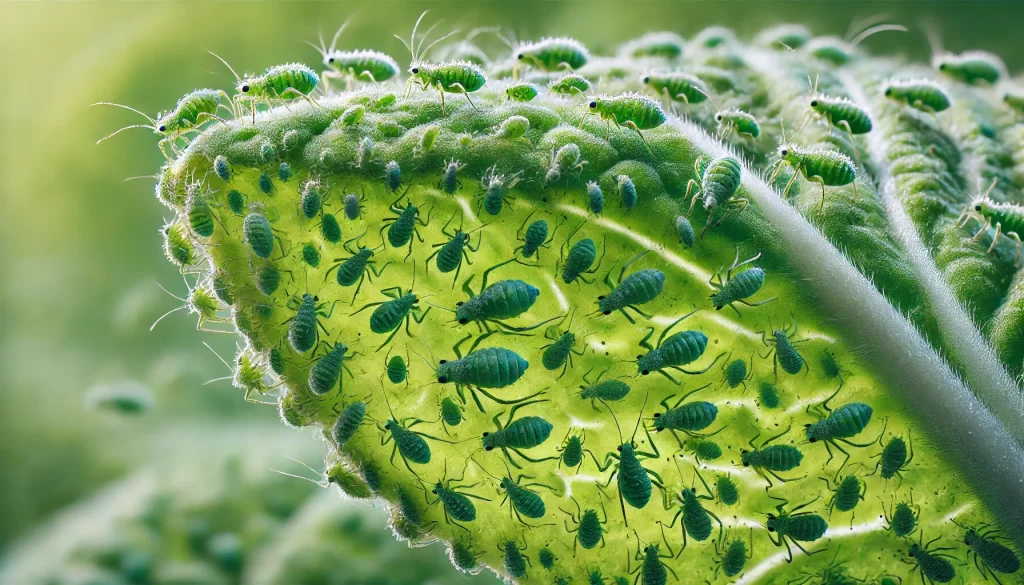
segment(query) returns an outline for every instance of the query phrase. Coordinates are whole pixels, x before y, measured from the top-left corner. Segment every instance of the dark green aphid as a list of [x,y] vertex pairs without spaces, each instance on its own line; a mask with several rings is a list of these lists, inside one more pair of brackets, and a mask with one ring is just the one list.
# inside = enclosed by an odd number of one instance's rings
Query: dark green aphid
[[373,280],[369,273],[379,277],[390,263],[385,264],[378,270],[375,263],[372,259],[374,250],[358,246],[360,235],[347,241],[343,245],[344,249],[352,255],[347,259],[335,259],[341,261],[326,272],[325,281],[332,270],[337,270],[336,281],[342,287],[357,285],[352,301],[353,303],[365,279]]
[[629,580],[625,577],[619,576],[615,576],[617,577],[613,577],[613,582],[614,580],[615,585],[629,585]]
[[[895,476],[902,482],[902,471],[913,461],[913,455],[912,444],[908,446],[908,442],[904,441],[901,437],[894,437],[885,443],[881,452],[878,456],[879,460],[872,474],[880,471],[882,478],[888,480]],[[879,436],[878,443],[882,444],[883,431]]]
[[367,408],[365,403],[360,401],[355,401],[346,406],[339,416],[332,429],[331,435],[335,442],[339,448],[343,447],[354,435],[365,418]]
[[[733,156],[725,155],[710,160],[702,155],[695,160],[695,173],[698,178],[688,181],[685,197],[689,197],[694,192],[686,217],[690,216],[699,198],[708,214],[707,222],[701,233],[702,238],[710,225],[719,225],[736,210],[745,208],[748,203],[747,199],[735,196],[742,179],[742,169],[738,160]],[[714,222],[714,213],[720,208],[727,208],[726,214]]]
[[590,211],[596,215],[600,215],[603,211],[605,202],[603,193],[599,185],[596,181],[589,181],[586,185],[588,196],[588,204]]
[[308,382],[309,390],[314,394],[320,396],[324,395],[331,391],[338,382],[348,348],[345,344],[338,342],[330,351],[318,360],[309,371]]
[[198,236],[206,238],[212,236],[215,230],[215,218],[208,199],[204,196],[197,193],[189,197],[186,204],[187,208],[187,214],[191,228]]
[[571,330],[571,323],[572,319],[570,314],[569,328],[563,332],[559,331],[557,326],[553,325],[545,331],[545,337],[553,342],[542,348],[542,364],[544,368],[550,371],[561,369],[562,371],[558,378],[564,375],[568,368],[573,365],[573,355],[584,356],[584,350],[575,351],[576,336]]
[[714,501],[714,496],[698,471],[694,468],[695,475],[706,489],[707,495],[698,495],[694,487],[684,487],[681,494],[676,496],[680,507],[668,528],[673,528],[675,524],[682,516],[682,524],[681,529],[683,541],[683,548],[685,549],[688,537],[700,542],[707,540],[710,536],[712,531],[712,518],[719,523],[719,537],[716,542],[721,541],[722,527],[721,520],[713,513],[704,508],[702,501]]
[[749,547],[743,539],[737,538],[727,542],[721,541],[715,541],[716,552],[719,556],[718,564],[715,571],[720,571],[727,577],[733,577],[741,573],[744,569],[748,560],[752,558],[753,552],[753,528],[751,528]]
[[360,468],[363,478],[367,485],[374,494],[379,494],[382,486],[382,480],[379,469],[373,464],[367,461],[362,461],[360,464]]
[[602,96],[593,98],[589,105],[589,110],[583,115],[595,114],[607,122],[606,129],[606,140],[610,139],[610,127],[613,122],[619,129],[624,126],[636,132],[653,158],[653,153],[647,144],[641,130],[652,129],[662,125],[667,119],[665,114],[658,102],[648,97],[637,93],[628,92],[615,96]]
[[423,239],[419,233],[417,225],[426,226],[429,221],[429,213],[427,220],[421,220],[418,215],[419,211],[417,207],[410,202],[404,207],[398,205],[401,196],[391,204],[389,208],[396,216],[382,219],[383,226],[380,230],[381,234],[387,229],[387,241],[394,248],[400,248],[408,245],[407,259],[412,252],[414,234],[422,243]]
[[847,512],[853,510],[864,498],[867,488],[866,484],[854,475],[850,474],[840,479],[837,474],[834,487],[826,477],[818,478],[825,482],[828,489],[833,492],[829,502],[828,509],[831,514],[833,509],[843,512]]
[[[929,550],[930,545],[939,540],[940,536],[923,545],[916,543],[911,543],[908,554],[916,563],[911,571],[920,571],[922,582],[927,581],[930,585],[936,582],[941,583],[949,583],[956,577],[953,564],[948,559],[959,560],[953,556],[940,551],[953,551],[952,547],[941,547]],[[923,542],[923,531],[921,537]]]
[[459,486],[454,484],[462,481],[464,476],[459,478],[446,481],[447,469],[447,458],[444,467],[444,474],[441,481],[436,482],[431,492],[438,498],[428,504],[432,505],[440,501],[443,506],[443,511],[447,522],[463,528],[457,522],[473,522],[476,518],[476,508],[470,498],[486,501],[490,500],[477,495],[456,491],[460,489],[473,487],[478,484],[466,486]]
[[797,374],[806,366],[806,362],[794,345],[805,340],[793,341],[789,339],[798,332],[797,326],[794,321],[791,328],[773,330],[771,339],[767,337],[767,331],[762,331],[762,342],[771,349],[761,358],[766,359],[773,356],[773,370],[777,379],[780,364],[783,370],[790,374]]
[[371,307],[376,307],[372,312],[369,319],[370,330],[379,335],[391,333],[377,349],[379,350],[392,341],[404,323],[407,336],[413,337],[410,328],[411,322],[422,323],[432,307],[423,310],[418,306],[419,298],[411,289],[415,284],[415,265],[413,271],[413,283],[408,291],[404,291],[399,287],[388,287],[379,292],[392,300],[368,303],[351,315],[355,315]]
[[217,272],[214,276],[212,282],[213,289],[215,294],[220,301],[229,306],[234,305],[234,298],[230,290],[229,285],[227,280],[222,272]]
[[751,467],[768,482],[770,488],[773,484],[769,475],[784,483],[792,480],[781,477],[777,473],[792,470],[799,466],[803,458],[803,454],[797,447],[790,445],[768,445],[773,441],[783,436],[789,432],[789,426],[784,431],[765,440],[760,447],[756,447],[754,442],[760,435],[760,430],[748,443],[752,450],[742,449],[741,458],[744,467]]
[[363,169],[369,165],[375,145],[373,140],[369,136],[365,136],[360,141],[357,148],[354,162],[352,163],[356,168]]
[[[869,423],[874,409],[865,404],[857,402],[846,404],[835,409],[831,409],[828,404],[831,399],[837,395],[840,390],[838,390],[821,404],[821,408],[827,413],[825,417],[817,422],[805,425],[805,433],[809,442],[823,441],[830,455],[826,465],[832,458],[831,447],[834,447],[844,454],[847,461],[850,456],[839,444],[840,442],[851,446],[860,447],[871,446],[871,442],[864,444],[853,443],[848,439],[862,432]],[[806,411],[810,414],[812,405],[808,405]]]
[[777,408],[780,402],[777,390],[775,386],[767,382],[762,382],[760,385],[759,395],[761,404],[764,408],[771,409]]
[[331,243],[337,243],[341,240],[342,234],[340,225],[336,218],[333,214],[326,213],[322,215],[321,224],[321,232],[325,240]]
[[510,85],[505,91],[505,95],[509,98],[508,99],[520,102],[528,102],[532,100],[538,95],[539,91],[536,85],[526,82],[521,82]]
[[473,553],[471,545],[461,540],[456,540],[452,543],[449,555],[454,565],[463,571],[472,571],[476,566],[477,555]]
[[237,190],[232,189],[227,195],[228,207],[235,215],[241,215],[245,208],[245,197]]
[[714,461],[722,456],[722,447],[718,444],[708,438],[687,438],[686,443],[686,448],[693,452],[693,456],[699,461]]
[[583,168],[588,163],[582,159],[582,153],[578,145],[574,143],[568,143],[555,150],[553,145],[548,166],[543,183],[545,187],[561,179],[564,173],[571,170],[582,172]]
[[920,514],[920,510],[913,502],[913,494],[911,491],[911,496],[909,502],[905,501],[893,504],[891,514],[883,509],[884,515],[888,523],[888,529],[892,531],[893,535],[899,537],[906,537],[913,533],[917,527]]
[[[328,319],[333,313],[334,306],[337,301],[332,303],[330,312],[324,312],[323,307],[328,303],[317,304],[318,298],[305,292],[295,309],[297,314],[289,320],[291,324],[288,332],[289,341],[293,349],[299,353],[305,353],[315,346],[318,336],[318,328],[323,330],[323,325],[318,322],[318,315]],[[289,299],[289,309],[294,303],[296,299]]]
[[929,80],[894,80],[883,86],[883,92],[886,97],[906,104],[915,109],[933,114],[948,109],[951,105],[951,99],[947,92],[938,84]]
[[629,213],[637,201],[637,193],[635,185],[629,176],[624,174],[619,174],[616,179],[617,192],[622,204]]
[[265,141],[260,146],[260,161],[265,164],[269,163],[276,158],[276,151],[273,145],[269,141]]
[[579,503],[572,499],[578,511],[575,515],[568,511],[561,509],[563,513],[567,514],[572,521],[577,524],[576,528],[570,528],[568,521],[564,522],[566,531],[576,533],[573,550],[575,554],[577,544],[583,548],[589,550],[604,542],[605,526],[608,520],[606,511],[602,501],[602,511],[604,519],[600,518],[596,509],[581,510]]
[[688,248],[692,248],[695,243],[695,233],[691,223],[689,221],[685,216],[680,215],[676,217],[675,224],[677,234],[679,238],[679,242]]
[[[739,303],[751,307],[759,306],[772,301],[776,297],[753,303],[745,300],[758,292],[763,285],[766,275],[764,270],[756,266],[747,269],[733,275],[734,271],[747,264],[757,261],[762,256],[760,252],[751,258],[742,262],[738,262],[739,252],[737,247],[737,253],[733,264],[727,271],[724,281],[718,271],[708,282],[718,291],[710,296],[713,303],[718,311],[727,306],[731,307],[739,316],[740,314],[733,303]],[[718,282],[714,281],[717,276]]]
[[450,426],[458,426],[463,421],[463,408],[450,397],[446,396],[441,400],[441,417],[445,425]]
[[635,256],[622,266],[616,283],[611,280],[611,270],[606,275],[604,282],[610,289],[609,294],[598,296],[598,312],[606,316],[615,311],[621,312],[631,324],[635,323],[634,319],[625,310],[630,309],[650,320],[650,316],[640,310],[637,305],[648,304],[661,294],[665,280],[665,274],[658,269],[641,269],[624,277],[626,271],[630,265],[649,251],[644,251]]
[[[431,450],[425,438],[443,442],[451,442],[419,431],[411,430],[415,426],[428,422],[417,418],[406,418],[398,421],[392,414],[388,421],[384,424],[381,430],[388,433],[381,439],[381,446],[386,445],[390,440],[394,442],[390,458],[390,462],[393,466],[396,453],[400,455],[410,472],[415,473],[409,465],[410,462],[422,465],[428,464],[431,460]],[[386,392],[382,389],[386,402],[387,400]]]
[[991,574],[995,580],[999,582],[996,573],[1009,574],[1017,573],[1021,566],[1020,560],[1012,550],[996,540],[996,530],[991,528],[981,531],[969,527],[965,533],[963,541],[970,549],[969,556],[974,555],[975,565],[983,576],[987,573]]
[[279,166],[278,173],[279,179],[283,182],[287,182],[290,178],[292,174],[290,167],[286,162],[281,162]]
[[681,449],[683,445],[676,431],[682,432],[691,437],[700,437],[709,436],[698,432],[710,426],[717,419],[718,409],[713,403],[702,401],[696,401],[683,404],[686,399],[693,394],[710,386],[708,383],[685,394],[670,407],[668,402],[676,395],[671,395],[662,400],[660,404],[665,408],[665,412],[653,414],[653,428],[657,433],[668,429],[676,439]]
[[562,69],[577,70],[589,61],[589,53],[583,45],[574,39],[563,37],[558,38],[544,38],[539,41],[522,43],[517,45],[513,48],[512,56],[521,63],[546,71],[556,71]]
[[395,488],[398,501],[398,508],[404,518],[418,527],[422,521],[422,516],[420,511],[410,492],[403,485],[399,484]]
[[461,183],[458,179],[458,173],[465,165],[458,161],[451,159],[445,163],[445,169],[437,187],[443,190],[447,195],[452,195],[461,187]]
[[385,165],[384,174],[384,181],[385,187],[388,192],[395,192],[400,188],[402,181],[401,169],[397,161],[390,161]]
[[738,487],[734,480],[732,480],[731,475],[719,475],[717,479],[716,488],[719,500],[722,504],[729,506],[735,505],[739,499]]
[[840,389],[844,382],[841,369],[833,354],[827,351],[824,351],[819,358],[819,363],[823,377],[830,379],[837,378],[840,380]]
[[272,193],[273,188],[273,184],[271,178],[265,173],[261,173],[258,179],[258,187],[263,193],[268,195]]
[[387,377],[392,384],[399,384],[406,381],[408,373],[407,365],[404,359],[399,354],[389,359],[386,364],[386,373]]
[[595,401],[600,401],[604,403],[618,401],[623,399],[629,394],[631,387],[627,383],[617,379],[606,380],[603,382],[599,381],[608,370],[602,371],[592,384],[589,380],[588,377],[593,368],[583,375],[584,385],[579,386],[580,390],[579,397],[584,400],[589,400],[596,411],[597,409]]
[[538,560],[543,568],[549,571],[553,569],[556,558],[553,552],[545,546],[538,553]]
[[981,51],[966,51],[958,55],[948,54],[937,58],[937,70],[953,78],[968,84],[977,84],[981,82],[989,84],[994,84],[998,82],[1005,68],[1001,60],[993,54]]
[[474,230],[465,233],[460,227],[453,232],[446,230],[454,216],[442,227],[442,234],[448,237],[448,241],[432,245],[436,249],[426,260],[428,272],[430,261],[436,258],[435,264],[438,270],[443,274],[454,272],[453,287],[460,273],[463,260],[468,264],[473,264],[469,258],[469,252],[478,252],[482,241],[482,235],[478,236],[478,241],[475,247],[471,244],[471,235]]
[[562,445],[559,449],[562,453],[559,465],[565,464],[568,468],[578,467],[582,464],[584,451],[583,444],[585,439],[578,435],[572,434],[572,428],[567,433],[566,437],[563,441]]
[[588,585],[605,585],[605,581],[602,572],[598,567],[589,571],[588,576]]
[[659,94],[663,95],[668,102],[683,101],[687,106],[705,101],[710,91],[705,84],[699,77],[687,73],[677,72],[662,73],[658,72],[651,72],[643,77],[642,82],[649,86]]
[[455,383],[461,401],[465,403],[464,387],[468,387],[481,413],[485,412],[479,399],[477,392],[500,404],[513,404],[528,399],[526,398],[511,401],[499,399],[485,389],[500,389],[512,385],[524,375],[530,363],[511,350],[498,347],[492,347],[474,351],[477,345],[490,334],[478,336],[466,356],[462,357],[459,347],[471,334],[459,341],[453,348],[458,359],[450,361],[441,360],[435,370],[436,379],[440,384]]
[[638,535],[634,531],[638,544],[637,550],[632,560],[643,561],[634,568],[631,567],[629,556],[627,556],[627,570],[628,574],[638,573],[637,578],[633,580],[635,585],[638,580],[642,585],[666,585],[669,571],[678,582],[678,577],[672,568],[664,564],[663,559],[674,559],[676,555],[664,535],[664,525],[661,526],[663,541],[668,553],[661,553],[659,545],[651,544],[641,549],[641,543]]
[[[795,507],[791,512],[784,511],[786,501],[776,506],[777,514],[768,513],[766,523],[770,539],[775,546],[785,546],[788,554],[787,562],[792,562],[791,542],[807,555],[812,555],[822,551],[808,552],[799,542],[812,542],[821,538],[828,529],[828,524],[821,516],[808,512],[797,512],[819,499],[816,496],[813,500]],[[778,540],[771,535],[777,535]]]
[[655,331],[650,327],[647,335],[640,341],[640,346],[648,350],[648,353],[637,358],[637,366],[639,375],[647,375],[655,371],[664,376],[677,385],[681,383],[664,370],[670,369],[690,375],[698,375],[707,372],[725,354],[721,354],[704,369],[693,371],[687,370],[682,367],[695,361],[702,356],[707,346],[708,340],[707,336],[701,332],[693,330],[684,331],[672,335],[666,338],[667,334],[678,324],[694,313],[695,311],[679,318],[664,329],[659,338],[656,346],[652,346],[648,341]]
[[584,275],[593,274],[599,269],[607,246],[603,246],[600,258],[598,258],[596,243],[591,239],[587,238],[578,241],[570,246],[569,243],[575,234],[585,224],[581,223],[567,238],[561,247],[559,261],[556,265],[556,272],[561,266],[561,279],[566,284],[570,284],[578,280],[588,284],[593,283]]
[[482,329],[489,332],[492,324],[505,331],[520,333],[534,329],[557,318],[555,317],[530,326],[517,327],[506,324],[504,320],[515,318],[530,310],[541,292],[538,288],[521,280],[502,280],[488,286],[487,282],[490,272],[516,260],[511,259],[491,267],[484,271],[479,294],[474,294],[471,285],[473,275],[464,284],[462,289],[469,296],[468,300],[456,304],[455,317],[457,322],[462,325],[474,322]]
[[785,199],[796,178],[802,174],[808,181],[817,183],[821,186],[822,194],[821,210],[824,206],[826,186],[843,186],[852,184],[856,197],[856,187],[857,169],[850,157],[838,151],[818,149],[806,149],[787,143],[778,146],[779,163],[769,182],[771,184],[782,165],[788,165],[796,171],[784,189],[781,197]]
[[[660,452],[645,426],[645,433],[652,452],[637,451],[632,437],[629,442],[623,441],[618,447],[616,452],[607,453],[603,466],[594,461],[602,473],[614,464],[619,463],[604,486],[609,485],[614,477],[617,481],[620,502],[624,523],[628,526],[625,507],[626,503],[637,509],[643,509],[649,502],[655,485],[664,490],[660,476],[655,472],[642,467],[642,459],[660,459]],[[639,428],[643,413],[642,406],[634,432],[634,437]],[[617,419],[609,406],[609,411],[618,428]],[[646,405],[647,395],[643,403]]]
[[262,293],[269,296],[273,294],[278,289],[282,275],[278,269],[271,265],[267,265],[258,271],[256,281],[256,287]]
[[548,487],[542,484],[534,483],[521,484],[522,479],[534,479],[533,476],[520,475],[514,481],[510,475],[501,479],[500,488],[505,492],[504,497],[498,505],[504,505],[506,500],[510,502],[511,510],[520,522],[530,526],[522,517],[534,519],[542,518],[546,513],[546,508],[543,500],[536,492],[526,489],[531,486]]
[[514,540],[507,540],[501,545],[499,545],[499,551],[503,552],[504,561],[503,562],[506,571],[512,578],[519,578],[525,576],[527,565],[529,561],[528,557],[524,556],[521,551],[526,550],[527,546],[525,542],[521,548]]
[[591,87],[590,81],[581,75],[574,73],[568,73],[551,81],[548,87],[550,93],[565,95],[583,94],[589,91]]
[[542,247],[550,247],[551,239],[548,238],[549,228],[547,221],[543,219],[537,220],[526,226],[527,221],[533,216],[532,212],[524,221],[517,233],[517,239],[521,239],[523,243],[516,248],[516,252],[521,251],[523,257],[528,258],[532,257],[536,254],[539,261],[539,249]]
[[534,400],[513,405],[503,426],[498,419],[505,412],[500,412],[491,418],[497,429],[492,432],[484,432],[482,436],[482,444],[485,451],[490,451],[496,448],[501,450],[510,463],[517,468],[521,468],[512,457],[512,453],[532,463],[555,459],[554,457],[535,459],[524,454],[522,450],[535,448],[544,443],[549,437],[553,427],[548,421],[538,416],[526,416],[513,420],[514,414],[519,408],[538,403],[549,402],[546,400]]
[[214,166],[215,174],[222,180],[226,182],[230,181],[231,177],[231,169],[229,164],[227,158],[222,155],[218,155],[214,161]]
[[349,193],[343,200],[346,218],[353,221],[360,218],[363,212],[363,202],[366,196],[361,196],[354,193]]
[[322,199],[319,191],[319,187],[317,183],[313,181],[308,181],[305,185],[301,194],[300,205],[302,213],[307,219],[311,219],[321,212],[322,205]]
[[302,247],[302,257],[304,262],[311,267],[316,268],[319,266],[320,260],[320,253],[315,244],[307,243]]
[[250,248],[256,255],[262,258],[269,258],[273,250],[274,240],[274,234],[269,222],[263,214],[254,212],[247,215],[243,224],[243,235]]
[[482,177],[480,185],[481,190],[477,197],[478,201],[477,210],[478,215],[482,209],[492,216],[498,215],[505,206],[511,207],[513,199],[507,196],[507,191],[515,186],[519,180],[517,174],[510,177],[497,173],[495,167],[491,167]]

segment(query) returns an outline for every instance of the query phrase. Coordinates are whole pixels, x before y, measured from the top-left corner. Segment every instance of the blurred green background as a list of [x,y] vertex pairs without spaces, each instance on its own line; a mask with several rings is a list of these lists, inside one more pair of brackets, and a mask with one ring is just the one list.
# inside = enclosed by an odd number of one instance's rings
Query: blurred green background
[[[599,52],[650,29],[669,29],[689,37],[709,24],[725,24],[748,36],[766,25],[790,21],[805,23],[817,34],[843,34],[852,20],[880,13],[913,29],[905,35],[886,33],[867,42],[873,52],[900,52],[924,60],[930,51],[919,26],[928,18],[938,24],[947,50],[982,49],[1002,55],[1012,73],[1024,67],[1019,35],[1024,2],[614,2],[539,2],[535,1],[294,3],[99,3],[0,3],[0,44],[6,88],[0,95],[0,264],[0,389],[0,553],[12,550],[13,543],[54,529],[57,512],[141,467],[196,470],[213,453],[261,453],[260,466],[295,469],[287,455],[318,465],[321,454],[312,431],[291,431],[282,427],[273,408],[245,403],[227,381],[202,384],[229,372],[200,342],[205,339],[227,358],[233,353],[234,338],[197,333],[193,319],[176,312],[150,333],[149,324],[179,303],[158,289],[156,281],[180,296],[187,292],[179,274],[163,257],[158,229],[168,212],[152,196],[152,180],[123,181],[126,177],[153,174],[162,162],[153,134],[134,130],[97,146],[94,141],[116,128],[139,121],[128,112],[88,106],[97,100],[129,104],[151,114],[173,105],[179,96],[195,87],[229,87],[230,76],[206,50],[216,51],[242,72],[294,60],[318,66],[318,54],[303,43],[322,29],[328,37],[348,16],[357,15],[339,47],[380,49],[406,64],[408,56],[392,33],[407,35],[418,14],[427,8],[453,28],[501,24],[524,38],[570,34]],[[85,394],[99,385],[138,383],[152,390],[156,403],[144,416],[122,417],[86,407]],[[483,40],[496,55],[506,50],[494,39]]]

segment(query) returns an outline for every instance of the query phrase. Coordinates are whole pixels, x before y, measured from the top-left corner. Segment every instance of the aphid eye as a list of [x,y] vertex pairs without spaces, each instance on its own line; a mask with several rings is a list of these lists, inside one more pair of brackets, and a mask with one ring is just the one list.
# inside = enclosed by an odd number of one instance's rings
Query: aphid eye
[[484,437],[486,437],[490,434],[489,432],[485,432],[481,435]]
[[438,365],[443,364],[447,363],[447,360],[440,360]]
[[661,413],[656,413],[652,416],[655,418],[657,418],[661,416]]
[[164,132],[166,131],[166,127],[165,125],[161,125],[158,127],[158,131],[160,132]]
[[818,100],[813,100],[810,102],[810,106],[813,107],[817,107],[818,105]]
[[[649,370],[644,370],[640,373],[645,376],[649,374],[650,373]],[[605,313],[606,315],[609,313]]]
[[444,384],[442,383],[446,383],[447,379],[443,376],[438,378],[438,382]]
[[982,206],[980,204],[975,206],[975,210],[979,212],[982,211]]
[[944,70],[947,68],[947,64],[943,63],[939,65],[939,70]]
[[604,310],[603,315],[610,315],[611,311],[605,311]]
[[723,116],[721,114],[717,114],[719,115],[716,115],[716,120],[720,122],[721,120],[722,122]]
[[647,76],[645,76],[642,80],[643,83],[645,84],[649,83],[649,79],[651,79]]
[[463,318],[459,320],[460,325],[461,324],[465,324],[469,321],[468,320],[467,318]]
[[816,438],[812,437],[808,439],[810,443],[814,443],[816,442]]
[[419,72],[419,68],[417,67],[415,67],[410,70],[412,74],[418,74]]
[[887,96],[891,96],[893,91],[892,88],[887,88],[885,91],[885,95]]
[[597,105],[596,101],[592,101],[591,103],[590,101],[589,107],[592,108],[592,109],[597,107]]
[[432,489],[432,493],[436,495],[437,493],[437,489],[435,488],[436,489]]
[[521,53],[517,55],[517,59],[521,60],[525,58],[525,55]]
[[617,449],[620,453],[622,451],[622,447],[621,445],[617,447]]
[[770,532],[774,532],[774,528],[773,527],[769,527],[766,529]]
[[384,426],[385,430],[390,430],[390,423],[386,423]]
[[332,63],[336,60],[335,59],[334,57],[330,57],[328,60],[328,63]]
[[637,355],[637,359],[640,360],[638,359],[642,359],[642,355]]
[[782,156],[786,156],[788,154],[788,150],[787,149],[783,149],[780,153]]
[[457,302],[456,305],[458,307],[462,306],[465,303],[461,301],[459,302]]
[[250,86],[247,84],[246,84],[241,87],[241,91],[244,93],[248,92],[250,90]]
[[485,449],[485,451],[490,451],[494,448],[491,446],[486,446]]

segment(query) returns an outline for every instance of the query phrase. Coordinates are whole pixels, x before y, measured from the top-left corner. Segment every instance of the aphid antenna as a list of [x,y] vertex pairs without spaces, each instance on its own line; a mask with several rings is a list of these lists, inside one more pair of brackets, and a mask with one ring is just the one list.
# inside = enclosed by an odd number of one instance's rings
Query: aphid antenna
[[716,111],[721,112],[721,110],[715,101],[710,94],[695,86],[694,89],[698,92],[704,95],[712,104],[715,107]]
[[212,55],[224,64],[230,71],[235,78],[236,82],[241,83],[242,79],[228,62],[224,59],[212,51],[207,52]]
[[431,358],[429,361],[421,354],[413,348],[411,346],[407,346],[408,350],[420,357],[429,367],[436,369],[437,367],[437,362],[435,356],[434,356],[430,347],[426,342],[421,340],[427,349],[430,354]]
[[849,41],[852,46],[856,47],[865,40],[877,33],[890,31],[903,32],[908,32],[907,27],[897,24],[893,24],[880,24],[872,26],[862,31]]
[[123,127],[100,139],[95,143],[98,144],[117,135],[125,130],[136,128],[144,128],[156,131],[156,121],[151,117],[137,109],[121,104],[110,102],[98,102],[91,104],[91,106],[104,105],[113,106],[134,112],[146,118],[150,123],[150,125],[142,124],[135,124]]
[[847,42],[862,31],[891,19],[894,15],[887,13],[879,13],[871,15],[852,19],[843,37]]
[[920,28],[924,33],[929,45],[931,51],[933,64],[944,52],[942,37],[938,23],[932,18],[925,17],[920,20]]
[[318,481],[311,479],[307,477],[278,470],[277,469],[269,468],[269,471],[285,476],[300,479],[314,484],[322,488],[327,487],[326,481],[322,479]]
[[[336,48],[336,44],[341,35],[345,29],[350,23],[352,19],[356,15],[352,15],[343,22],[339,27],[333,36],[331,43],[327,51],[332,53]],[[321,42],[322,44],[322,37]]]
[[632,443],[639,428],[640,428],[641,422],[643,418],[643,412],[645,408],[647,402],[649,398],[649,392],[646,392],[644,401],[640,410],[634,430],[634,431],[631,437],[631,443]]
[[156,175],[145,175],[139,176],[128,177],[122,180],[126,182],[134,180],[147,179],[151,179],[158,180],[161,178]]

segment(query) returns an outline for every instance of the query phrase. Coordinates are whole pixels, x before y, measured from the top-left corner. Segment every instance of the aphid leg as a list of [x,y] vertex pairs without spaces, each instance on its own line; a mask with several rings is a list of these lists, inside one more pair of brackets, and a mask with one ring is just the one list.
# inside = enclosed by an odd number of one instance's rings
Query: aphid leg
[[986,253],[992,253],[996,246],[998,241],[999,236],[1001,233],[1001,223],[996,221],[996,230],[993,236],[992,241]]
[[[812,182],[817,182],[820,184],[822,191],[822,197],[821,202],[818,213],[822,213],[824,207],[825,199],[825,187],[824,180],[819,176],[813,176],[808,179]],[[856,189],[854,182],[854,190]]]
[[[799,175],[800,174],[798,170],[795,170],[793,175],[787,183],[782,193],[781,197],[786,198],[790,189]],[[773,175],[773,181],[774,179],[774,173]],[[771,181],[768,182],[771,183]]]
[[639,128],[637,126],[632,120],[628,120],[621,125],[631,128],[636,131],[638,135],[641,139],[645,147],[651,156],[656,160],[657,158],[654,154]]
[[450,87],[455,87],[459,88],[466,97],[468,101],[475,111],[479,111],[479,110],[472,101],[469,95],[469,92],[465,90],[464,86],[459,83],[455,83]]
[[972,238],[972,241],[978,241],[984,233],[988,230],[991,225],[991,218],[987,218],[984,224],[980,230],[978,230]]

